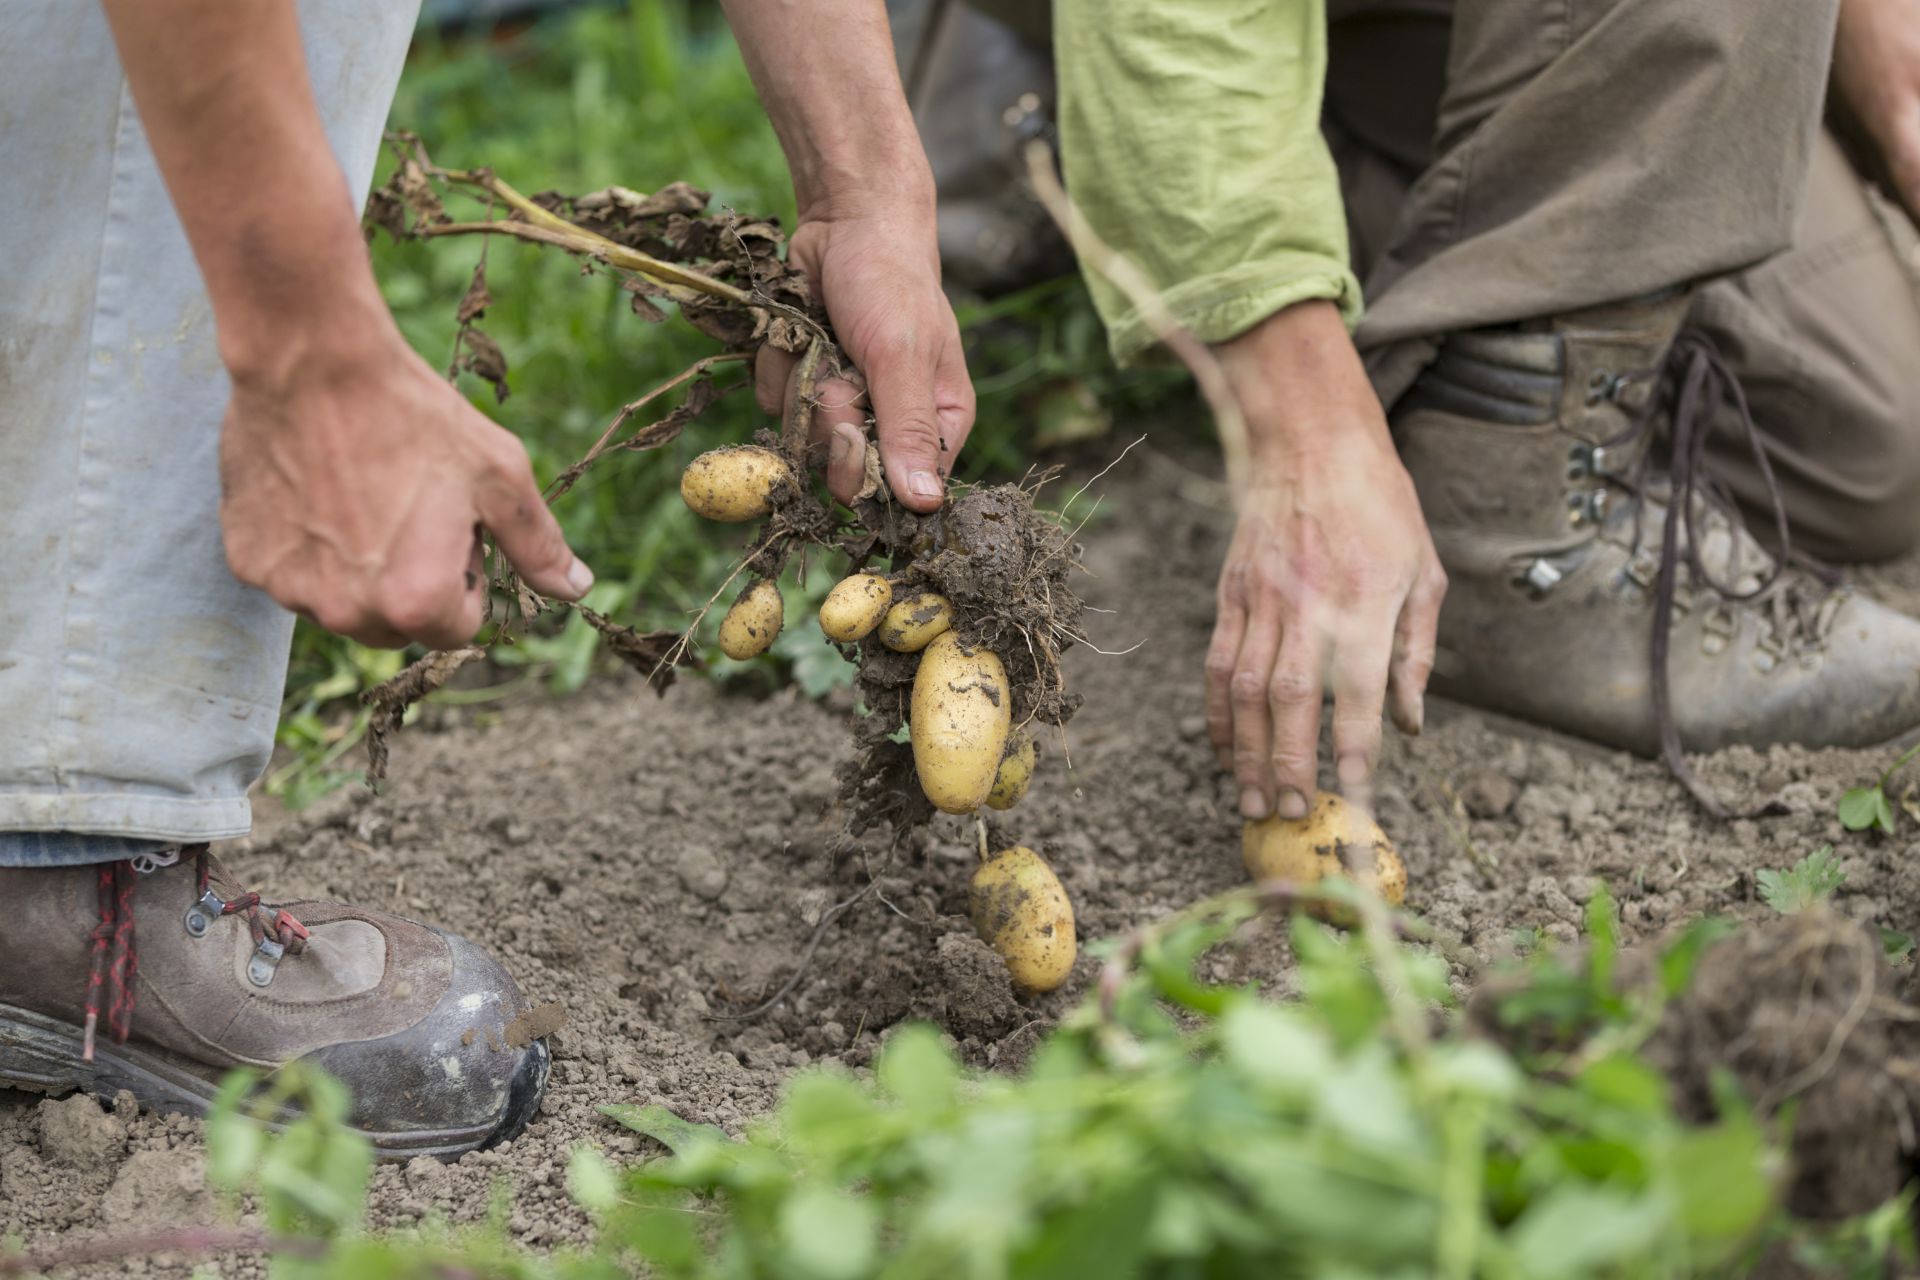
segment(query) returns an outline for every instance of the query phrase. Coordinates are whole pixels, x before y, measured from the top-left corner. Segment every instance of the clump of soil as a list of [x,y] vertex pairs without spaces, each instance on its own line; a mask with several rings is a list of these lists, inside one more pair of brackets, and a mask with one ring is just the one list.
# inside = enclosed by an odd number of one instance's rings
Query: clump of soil
[[1871,1211],[1899,1193],[1912,1176],[1917,1146],[1913,1118],[1920,1099],[1920,1011],[1900,997],[1877,935],[1823,910],[1762,922],[1720,943],[1704,954],[1690,988],[1669,1007],[1647,1054],[1674,1082],[1681,1113],[1703,1122],[1716,1116],[1711,1084],[1716,1071],[1732,1071],[1744,1097],[1764,1116],[1792,1106],[1792,1162],[1786,1205],[1797,1215],[1814,1220],[1835,1220]]

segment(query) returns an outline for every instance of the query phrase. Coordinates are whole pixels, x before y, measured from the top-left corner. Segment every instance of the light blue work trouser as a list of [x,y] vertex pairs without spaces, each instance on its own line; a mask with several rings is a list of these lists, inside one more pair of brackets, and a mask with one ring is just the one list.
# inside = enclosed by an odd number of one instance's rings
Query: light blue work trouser
[[[146,141],[101,10],[88,0],[0,0],[0,628],[0,867],[100,862],[151,849],[244,835],[252,821],[247,793],[268,762],[285,675],[293,617],[228,572],[218,526],[217,438],[228,394],[205,288]],[[314,92],[333,147],[358,200],[364,198],[418,8],[407,0],[304,0],[299,7]]]

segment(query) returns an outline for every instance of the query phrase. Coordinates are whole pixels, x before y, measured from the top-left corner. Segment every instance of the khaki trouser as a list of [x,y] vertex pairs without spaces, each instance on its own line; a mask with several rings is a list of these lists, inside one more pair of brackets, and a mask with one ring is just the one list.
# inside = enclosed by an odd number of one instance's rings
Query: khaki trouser
[[[1396,402],[1448,331],[1522,321],[1702,281],[1689,321],[1709,331],[1740,376],[1755,417],[1767,436],[1798,546],[1840,561],[1881,559],[1920,545],[1920,240],[1906,214],[1880,194],[1821,121],[1837,0],[1763,6],[1741,0],[1329,0],[1329,69],[1324,123],[1343,180],[1356,270],[1366,283],[1368,314],[1356,335],[1384,402]],[[1715,470],[1744,505],[1763,509],[1766,490],[1735,430],[1715,434]]]

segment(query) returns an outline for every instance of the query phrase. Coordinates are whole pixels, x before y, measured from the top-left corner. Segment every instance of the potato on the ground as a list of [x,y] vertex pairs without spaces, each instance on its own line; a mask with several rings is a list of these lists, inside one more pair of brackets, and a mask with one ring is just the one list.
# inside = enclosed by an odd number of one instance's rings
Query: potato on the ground
[[699,516],[718,522],[742,522],[761,518],[771,511],[774,497],[782,483],[791,483],[791,472],[785,460],[777,452],[758,446],[730,446],[700,454],[686,467],[681,479],[681,494],[686,505]]
[[958,814],[974,811],[989,797],[999,768],[1011,722],[1011,692],[1000,657],[984,647],[966,645],[951,630],[934,638],[924,650],[915,677],[911,698],[910,737],[918,779],[928,799],[943,812]]
[[[1243,857],[1248,873],[1256,880],[1281,880],[1308,887],[1327,877],[1343,876],[1364,887],[1373,889],[1390,905],[1403,903],[1408,885],[1405,865],[1385,834],[1369,815],[1330,792],[1321,792],[1305,819],[1287,820],[1276,816],[1246,823],[1243,830]],[[1307,903],[1309,913],[1335,924],[1350,925],[1349,913],[1317,903]]]
[[1000,851],[976,869],[969,887],[969,915],[978,935],[1001,956],[1015,985],[1028,992],[1048,992],[1060,986],[1070,975],[1077,949],[1072,906],[1057,877],[1039,854],[1023,846]]
[[885,578],[873,573],[857,573],[845,578],[830,591],[820,607],[818,617],[822,631],[832,642],[851,643],[864,638],[880,625],[892,602],[892,587]]
[[1010,809],[1023,798],[1029,787],[1037,756],[1036,744],[1031,735],[1023,728],[1013,730],[1010,734],[991,789],[986,801],[987,805],[996,810]]
[[741,660],[756,656],[766,651],[780,631],[784,616],[784,604],[777,585],[768,578],[755,581],[741,593],[722,620],[719,630],[719,646],[728,657]]
[[923,591],[897,601],[888,610],[879,628],[880,641],[888,648],[897,652],[909,653],[922,651],[936,637],[949,631],[952,624],[952,606],[944,595]]

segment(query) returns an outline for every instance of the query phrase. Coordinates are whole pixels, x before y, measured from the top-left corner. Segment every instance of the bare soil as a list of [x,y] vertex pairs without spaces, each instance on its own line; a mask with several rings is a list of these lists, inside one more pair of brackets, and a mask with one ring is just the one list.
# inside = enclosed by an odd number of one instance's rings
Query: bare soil
[[[295,816],[264,814],[257,834],[225,851],[233,871],[270,896],[333,895],[431,920],[498,950],[533,1002],[562,1001],[551,1091],[541,1114],[519,1142],[445,1166],[424,1160],[376,1171],[374,1225],[479,1219],[497,1182],[513,1187],[512,1233],[534,1247],[582,1239],[587,1222],[566,1203],[562,1171],[575,1142],[634,1157],[644,1144],[595,1113],[605,1101],[654,1102],[734,1131],[771,1106],[794,1070],[821,1061],[864,1066],[889,1030],[913,1017],[938,1022],[979,1066],[1017,1068],[1046,1028],[1081,997],[1094,963],[1085,957],[1064,991],[1020,1000],[966,921],[965,889],[975,855],[971,823],[943,817],[893,846],[878,830],[850,838],[833,773],[850,754],[844,702],[814,705],[789,692],[761,701],[688,680],[659,700],[636,678],[608,677],[574,698],[431,714],[399,738],[385,795],[350,788]],[[1847,875],[1834,909],[1857,922],[1912,930],[1920,920],[1920,819],[1901,813],[1898,837],[1849,835],[1833,816],[1839,794],[1885,767],[1881,753],[1729,750],[1701,772],[1731,802],[1779,801],[1781,816],[1722,824],[1701,816],[1660,766],[1442,704],[1417,741],[1389,736],[1376,806],[1410,869],[1409,905],[1482,959],[1503,953],[1519,929],[1575,938],[1584,900],[1604,881],[1620,900],[1624,936],[1643,940],[1705,911],[1762,920],[1754,876],[1831,842]],[[1212,620],[1212,584],[1230,522],[1211,464],[1137,449],[1100,484],[1103,514],[1084,530],[1089,633],[1108,657],[1080,644],[1066,658],[1070,684],[1087,702],[1064,736],[1049,730],[1028,799],[990,821],[997,843],[1025,843],[1045,853],[1075,902],[1082,942],[1121,931],[1242,880],[1233,790],[1216,770],[1201,714],[1201,661]],[[148,1222],[204,1219],[211,1206],[191,1175],[201,1142],[197,1123],[0,1092],[0,1231],[36,1244]],[[1208,959],[1218,978],[1288,984],[1288,955],[1278,929]],[[1869,590],[1920,612],[1920,560],[1864,575]],[[852,898],[828,923],[792,993],[756,1021],[725,1021],[781,989],[802,959],[823,915]],[[1750,990],[1722,974],[1723,1004],[1693,1014],[1701,1037],[1737,1034],[1711,1019]],[[258,1275],[252,1260],[223,1259],[221,1275]],[[1848,973],[1845,943],[1829,962]],[[1838,983],[1843,1006],[1860,989]]]

